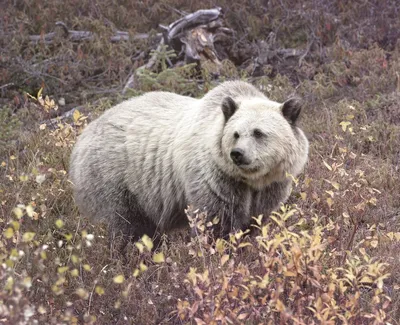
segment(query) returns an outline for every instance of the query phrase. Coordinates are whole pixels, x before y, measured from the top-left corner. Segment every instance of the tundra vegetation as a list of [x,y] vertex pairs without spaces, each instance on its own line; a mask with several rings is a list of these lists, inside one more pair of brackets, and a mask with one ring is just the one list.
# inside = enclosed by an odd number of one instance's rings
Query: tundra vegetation
[[[55,0],[51,1],[4,0],[0,8],[0,324],[400,324],[400,83],[400,9],[396,0],[347,1],[334,0],[195,1],[170,0],[122,1]],[[273,100],[283,102],[291,93],[302,97],[305,104],[301,124],[310,141],[310,160],[304,173],[295,180],[290,200],[271,216],[254,216],[254,226],[259,229],[254,236],[246,236],[246,232],[231,233],[229,240],[215,239],[204,216],[188,209],[188,218],[197,235],[191,238],[189,229],[170,234],[155,252],[148,236],[128,247],[125,259],[109,245],[106,227],[80,216],[74,204],[67,172],[70,153],[77,137],[88,122],[106,109],[128,97],[152,90],[164,90],[199,97],[222,80],[244,79],[259,87]],[[216,6],[223,7],[225,24],[235,32],[214,44],[220,58],[217,62],[203,58],[200,63],[177,62],[179,54],[159,44],[160,24],[167,25],[186,14]],[[92,31],[92,38],[78,41],[65,37],[59,29],[50,43],[44,36],[53,31],[58,20],[74,31]],[[123,41],[109,41],[118,29],[133,36]],[[133,85],[124,91],[132,72],[137,71]],[[146,37],[134,38],[140,33],[146,33]],[[31,35],[42,35],[36,42]],[[144,67],[152,57],[152,65]]]

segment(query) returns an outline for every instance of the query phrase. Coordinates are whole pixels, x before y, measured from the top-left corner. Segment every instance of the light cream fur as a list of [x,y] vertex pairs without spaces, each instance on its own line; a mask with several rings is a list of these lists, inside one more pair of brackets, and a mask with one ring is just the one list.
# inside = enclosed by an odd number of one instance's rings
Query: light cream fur
[[[151,92],[124,102],[110,109],[97,119],[89,124],[77,141],[71,159],[70,177],[74,185],[76,202],[82,213],[96,218],[109,220],[113,231],[119,230],[129,235],[139,236],[146,232],[150,235],[177,227],[186,223],[184,209],[190,204],[196,208],[205,209],[212,216],[221,215],[225,234],[233,228],[246,228],[254,214],[268,214],[287,198],[290,186],[286,173],[296,176],[302,171],[308,157],[308,142],[302,131],[296,126],[290,125],[282,113],[282,104],[271,101],[252,85],[241,81],[224,82],[212,90],[200,100],[165,92]],[[229,155],[233,147],[243,148],[251,164],[243,168],[235,165]],[[226,121],[221,109],[222,102],[228,95],[238,104],[238,110]],[[264,140],[256,141],[251,135],[255,128],[262,130],[266,136]],[[241,137],[236,141],[232,135],[237,131]]]

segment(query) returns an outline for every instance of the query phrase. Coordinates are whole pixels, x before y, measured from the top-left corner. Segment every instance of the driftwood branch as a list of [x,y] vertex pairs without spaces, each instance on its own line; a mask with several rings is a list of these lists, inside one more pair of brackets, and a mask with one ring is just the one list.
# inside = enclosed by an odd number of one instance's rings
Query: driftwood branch
[[270,63],[274,59],[286,60],[290,58],[300,58],[300,64],[308,52],[308,50],[300,49],[287,48],[287,49],[276,48],[276,38],[275,40],[276,35],[274,33],[270,33],[270,34],[265,41],[263,40],[259,41],[255,46],[254,50],[258,53],[257,58],[257,62],[260,66]]
[[216,64],[220,64],[217,52],[214,47],[214,43],[233,33],[231,29],[224,27],[223,12],[221,8],[217,8],[205,10],[199,10],[193,13],[189,14],[170,24],[165,32],[165,37],[166,43],[178,53],[185,55],[185,62],[200,62],[202,59],[209,60]]
[[72,118],[75,111],[76,110],[80,111],[86,107],[84,106],[77,106],[54,118],[49,119],[41,121],[40,124],[46,124],[46,126],[52,129],[55,129],[60,122],[66,119]]
[[176,21],[172,23],[168,26],[168,43],[172,42],[174,39],[178,38],[184,34],[187,30],[192,29],[198,26],[208,24],[217,19],[222,18],[223,14],[221,8],[217,7],[217,8],[206,10],[199,10],[195,12],[185,16]]
[[[69,30],[65,23],[61,22],[56,22],[56,31],[40,35],[33,35],[29,36],[29,40],[33,43],[41,43],[50,44],[54,42],[57,37],[63,38],[74,42],[85,41],[92,41],[95,37],[95,33],[88,31],[81,31]],[[128,32],[120,31],[116,31],[114,35],[110,37],[110,42],[115,42],[133,40],[141,40],[149,38],[151,34],[144,33],[140,33],[130,36]],[[155,37],[162,37],[162,33],[158,33]]]
[[231,29],[224,27],[223,14],[222,9],[218,7],[217,8],[205,10],[199,10],[193,13],[187,15],[181,18],[167,26],[160,25],[159,27],[163,30],[163,36],[156,50],[149,60],[148,63],[139,68],[129,76],[128,80],[123,89],[122,94],[125,94],[127,90],[134,87],[137,73],[143,69],[152,69],[157,61],[157,56],[164,44],[167,45],[178,54],[177,60],[182,60],[186,63],[196,62],[200,64],[205,61],[211,62],[217,66],[215,70],[218,75],[219,67],[221,64],[218,54],[213,43],[220,41],[234,33]]

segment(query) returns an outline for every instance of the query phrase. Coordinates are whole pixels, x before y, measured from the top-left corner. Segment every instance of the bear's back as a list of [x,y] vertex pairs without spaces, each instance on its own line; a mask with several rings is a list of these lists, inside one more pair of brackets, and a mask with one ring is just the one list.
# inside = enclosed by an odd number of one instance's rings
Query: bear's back
[[177,132],[179,121],[183,119],[187,111],[194,110],[198,100],[166,92],[152,92],[144,95],[127,100],[107,110],[99,117],[88,125],[78,139],[71,156],[70,180],[75,184],[76,202],[86,214],[100,219],[105,218],[115,208],[110,199],[116,198],[115,206],[119,203],[118,193],[127,187],[140,201],[151,200],[157,213],[162,213],[164,204],[154,199],[161,192],[162,188],[174,191],[175,184],[166,184],[167,176],[172,174],[172,162],[168,160],[171,152],[166,152],[171,146]]
[[175,155],[177,143],[182,139],[182,129],[190,128],[192,122],[198,114],[199,100],[170,93],[158,92],[150,92],[133,101],[135,105],[130,108],[134,117],[126,131],[126,150],[127,154],[126,175],[126,184],[141,206],[145,206],[150,218],[155,218],[154,222],[162,229],[168,228],[176,221],[171,219],[171,215],[182,215],[185,207],[184,185],[180,176]]

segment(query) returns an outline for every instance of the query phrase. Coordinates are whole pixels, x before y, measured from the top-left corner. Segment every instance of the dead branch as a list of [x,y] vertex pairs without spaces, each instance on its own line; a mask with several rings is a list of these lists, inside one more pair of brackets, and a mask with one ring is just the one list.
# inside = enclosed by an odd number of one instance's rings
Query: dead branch
[[129,75],[128,80],[125,85],[121,93],[123,95],[125,95],[128,89],[133,89],[135,86],[135,72],[134,72]]
[[71,109],[61,115],[57,116],[57,117],[41,121],[40,120],[40,124],[44,124],[51,129],[55,129],[60,122],[64,120],[72,117],[75,110],[78,110],[79,111],[85,107],[86,106],[79,106]]
[[270,33],[270,34],[266,40],[262,40],[258,42],[255,46],[255,50],[258,54],[256,60],[258,65],[262,66],[269,63],[274,59],[281,59],[285,60],[291,58],[295,58],[299,57],[300,59],[305,57],[309,50],[288,48],[286,49],[276,48],[276,42],[274,33]]
[[4,89],[8,87],[16,85],[13,83],[7,83],[7,84],[0,86],[0,90]]
[[296,49],[280,49],[275,52],[275,54],[278,56],[284,59],[286,59],[292,57],[301,57],[307,54],[307,52],[306,50]]
[[[87,113],[88,116],[89,117],[91,117],[91,112],[86,112],[89,110],[88,109],[87,105],[83,105],[79,106],[76,106],[60,115],[56,117],[41,121],[40,124],[44,124],[51,129],[53,129],[57,128],[57,125],[62,121],[67,120],[72,118],[75,111],[77,110],[81,113]],[[100,104],[103,99],[101,98],[92,103],[89,105],[94,106]]]
[[121,93],[123,95],[125,95],[128,89],[133,89],[135,85],[136,76],[137,72],[143,69],[150,69],[153,67],[157,60],[157,56],[159,52],[164,44],[164,39],[162,38],[156,50],[149,60],[146,64],[138,68],[130,74],[126,83]]
[[172,23],[168,26],[168,43],[174,42],[172,41],[182,36],[187,30],[192,29],[200,25],[204,25],[208,24],[217,19],[222,18],[223,14],[221,8],[217,7],[217,8],[206,10],[199,10],[195,12],[185,16],[176,21]]
[[[231,29],[224,27],[223,14],[222,9],[218,7],[213,9],[201,10],[196,11],[181,18],[167,26],[160,25],[160,28],[163,29],[163,36],[156,50],[147,63],[137,69],[129,76],[128,80],[123,89],[122,94],[125,94],[128,89],[133,88],[136,78],[138,72],[144,69],[152,69],[157,61],[157,57],[164,44],[168,45],[172,49],[178,54],[178,60],[181,59],[186,63],[198,62],[200,64],[206,60],[216,65],[216,71],[218,74],[219,66],[221,65],[214,43],[222,40],[234,33]],[[171,62],[168,63],[172,66]]]
[[231,36],[233,32],[231,29],[224,27],[223,12],[221,8],[217,8],[205,10],[199,10],[183,17],[169,25],[166,31],[166,35],[165,39],[167,44],[178,53],[185,55],[185,62],[199,62],[203,59],[208,60],[218,65],[220,64],[218,56],[214,46],[214,42],[223,40],[227,35]]
[[[41,35],[33,35],[29,36],[29,40],[33,43],[42,43],[49,44],[53,43],[56,38],[59,37],[69,40],[73,42],[86,41],[92,41],[95,37],[95,33],[88,31],[77,31],[68,29],[65,23],[61,22],[56,22],[56,31],[52,32]],[[134,40],[143,40],[149,38],[151,34],[144,33],[140,33],[130,36],[128,32],[120,31],[116,31],[114,35],[110,37],[110,41],[113,42],[125,41]],[[162,37],[162,33],[159,33],[154,36],[158,37]]]
[[161,40],[158,46],[157,47],[156,51],[154,53],[151,57],[146,65],[144,65],[144,68],[149,69],[151,69],[153,67],[157,60],[157,55],[160,51],[162,47],[164,44],[164,39],[161,39]]

